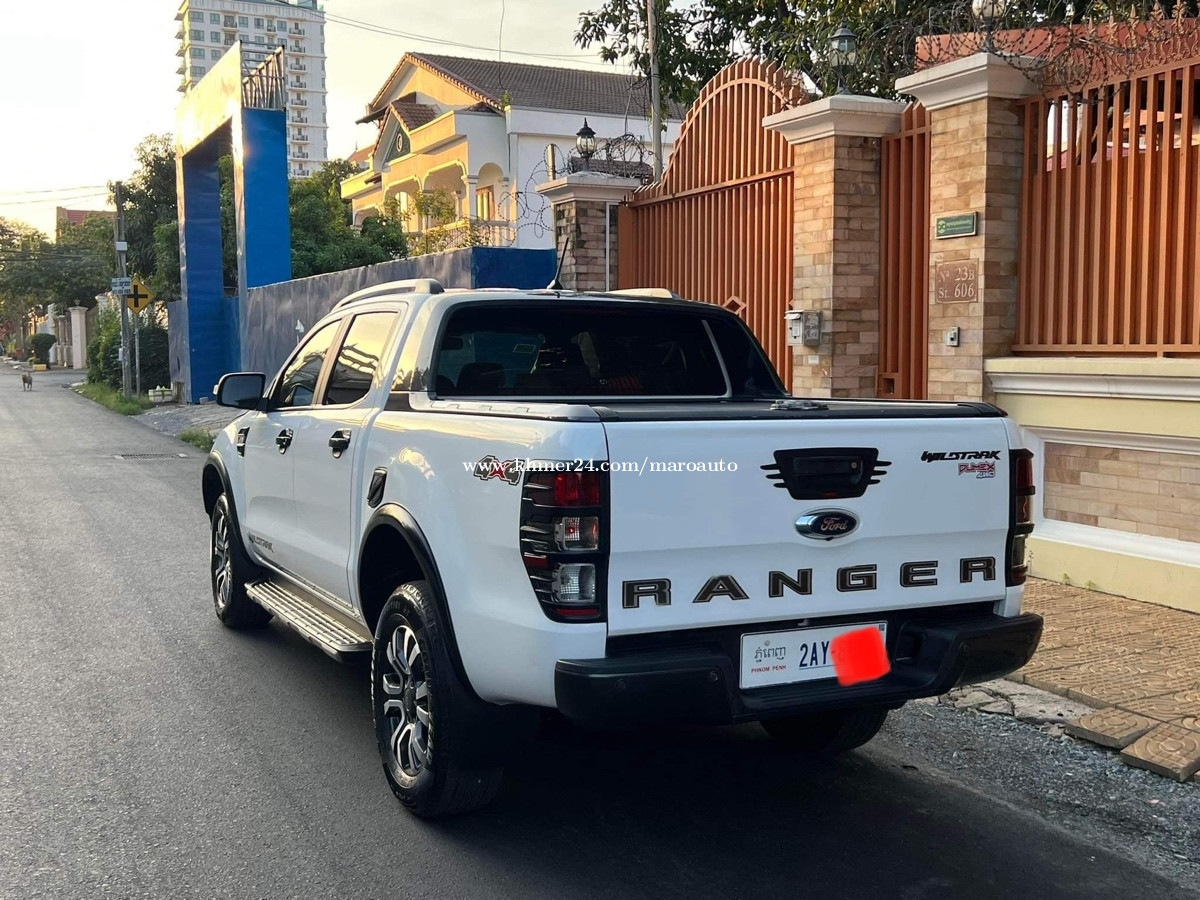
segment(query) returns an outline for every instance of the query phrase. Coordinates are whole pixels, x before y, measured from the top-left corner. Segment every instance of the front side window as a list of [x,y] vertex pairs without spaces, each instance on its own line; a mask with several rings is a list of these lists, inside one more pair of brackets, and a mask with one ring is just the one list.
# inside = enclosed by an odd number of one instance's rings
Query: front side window
[[213,48],[210,52],[210,58],[214,60],[221,59],[222,51]]
[[204,14],[202,11],[198,11],[192,10],[189,14],[190,21],[197,22],[204,22]]
[[334,364],[325,393],[324,403],[328,405],[355,403],[369,392],[374,377],[380,366],[392,326],[398,314],[391,312],[378,312],[357,315],[352,322]]
[[209,13],[208,20],[210,24],[221,24],[222,19],[220,13]]
[[722,397],[730,393],[714,339],[704,315],[634,304],[552,306],[507,304],[502,306],[469,305],[453,312],[434,361],[435,391],[439,396],[604,397]]
[[205,31],[202,29],[191,29],[190,34],[192,40],[197,41],[205,41]]
[[245,16],[238,16],[238,25],[241,27],[249,27],[249,17]]
[[313,404],[320,375],[325,359],[340,326],[340,321],[334,321],[317,330],[307,339],[286,367],[272,396],[272,407],[285,408],[309,406]]

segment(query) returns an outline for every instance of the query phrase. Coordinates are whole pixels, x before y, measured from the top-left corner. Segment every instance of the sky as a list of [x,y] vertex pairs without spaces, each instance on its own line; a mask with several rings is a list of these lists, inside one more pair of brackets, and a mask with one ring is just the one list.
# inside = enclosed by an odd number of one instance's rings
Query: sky
[[[90,209],[105,208],[107,182],[128,177],[134,169],[134,148],[146,134],[172,132],[178,94],[176,0],[55,0],[45,6],[28,0],[0,0],[0,217],[20,219],[53,234],[55,205]],[[482,47],[570,56],[566,60],[504,54],[506,60],[561,66],[612,69],[571,42],[579,11],[600,7],[602,0],[321,0],[329,14],[405,32]],[[373,127],[353,124],[401,56],[411,50],[495,59],[496,53],[383,34],[327,20],[325,36],[330,157],[342,157],[373,140]]]

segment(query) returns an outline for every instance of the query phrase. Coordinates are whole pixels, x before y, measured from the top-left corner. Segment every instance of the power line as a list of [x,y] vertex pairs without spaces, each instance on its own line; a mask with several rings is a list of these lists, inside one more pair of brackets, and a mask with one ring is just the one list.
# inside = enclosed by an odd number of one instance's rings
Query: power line
[[[326,13],[326,21],[387,36],[399,37],[444,46],[493,53],[496,48],[469,44],[432,36],[399,30],[377,24]],[[568,60],[589,59],[600,62],[595,54],[550,54],[508,49],[503,51],[511,55],[548,59]]]
[[48,189],[12,190],[0,189],[0,195],[24,195],[47,194],[76,194],[83,191],[91,191],[95,194],[102,192],[108,193],[108,185],[83,185]]

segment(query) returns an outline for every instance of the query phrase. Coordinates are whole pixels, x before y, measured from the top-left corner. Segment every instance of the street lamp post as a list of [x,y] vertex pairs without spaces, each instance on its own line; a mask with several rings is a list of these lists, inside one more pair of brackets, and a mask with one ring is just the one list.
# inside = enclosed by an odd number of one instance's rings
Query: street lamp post
[[835,31],[830,40],[831,61],[837,81],[836,94],[848,94],[849,90],[847,83],[848,77],[857,61],[857,38],[854,32],[843,24]]

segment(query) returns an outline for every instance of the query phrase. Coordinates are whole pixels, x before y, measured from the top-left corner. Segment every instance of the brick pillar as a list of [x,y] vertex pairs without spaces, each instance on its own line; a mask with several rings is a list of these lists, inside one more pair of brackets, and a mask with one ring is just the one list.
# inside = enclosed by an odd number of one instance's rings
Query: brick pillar
[[883,136],[899,129],[904,104],[867,97],[835,95],[765,118],[763,126],[781,132],[794,148],[794,309],[822,311],[822,338],[819,347],[795,346],[792,391],[799,396],[851,397],[876,395],[879,337],[880,203],[880,141]]
[[565,176],[538,186],[536,190],[551,201],[553,213],[555,248],[562,256],[559,280],[566,289],[584,291],[603,291],[617,288],[617,249],[616,206],[642,183],[637,179],[621,178],[600,173],[583,172]]
[[[984,377],[984,361],[990,357],[1009,355],[1015,338],[1017,302],[1018,215],[1023,135],[1013,101],[1037,90],[1021,72],[998,57],[981,53],[914,74],[898,81],[896,90],[916,96],[930,112],[931,170],[933,174],[930,197],[931,232],[928,396],[930,400],[991,400],[991,389]],[[977,296],[966,302],[938,300],[937,267],[961,262],[977,268]],[[938,239],[938,218],[976,214],[976,235]],[[957,326],[960,346],[947,346],[946,333]]]

